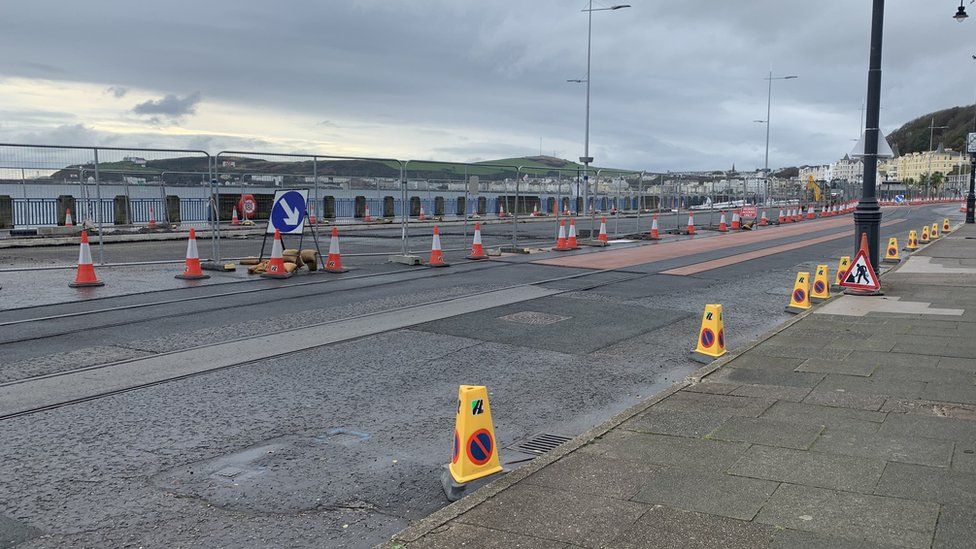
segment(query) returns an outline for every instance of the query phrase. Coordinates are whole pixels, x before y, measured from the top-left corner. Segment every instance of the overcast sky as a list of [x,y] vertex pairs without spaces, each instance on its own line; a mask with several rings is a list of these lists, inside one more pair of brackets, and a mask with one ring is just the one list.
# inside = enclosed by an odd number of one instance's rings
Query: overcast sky
[[[565,80],[586,77],[586,0],[292,0],[285,2],[242,0],[171,0],[148,2],[93,0],[5,0],[0,7],[0,139],[7,142],[235,149],[467,161],[540,153],[575,159],[583,153],[584,87]],[[766,118],[766,73],[799,75],[799,79],[773,82],[770,164],[774,167],[831,162],[852,149],[865,96],[871,4],[870,0],[697,0],[630,0],[632,8],[593,14],[591,153],[597,165],[652,170],[762,167],[766,129],[754,120]],[[961,24],[951,18],[958,4],[952,0],[888,0],[886,14],[881,125],[886,132],[930,110],[971,103],[976,94],[975,17]]]

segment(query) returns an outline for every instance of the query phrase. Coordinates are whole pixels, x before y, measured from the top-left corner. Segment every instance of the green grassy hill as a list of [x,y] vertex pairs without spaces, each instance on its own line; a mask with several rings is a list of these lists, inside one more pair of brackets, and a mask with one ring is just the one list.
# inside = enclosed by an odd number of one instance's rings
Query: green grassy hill
[[933,148],[937,148],[940,142],[946,148],[950,148],[956,151],[964,150],[966,135],[974,130],[974,116],[976,116],[976,105],[955,107],[925,114],[905,124],[887,136],[889,143],[898,154],[906,154],[914,152],[923,152],[929,149],[930,126],[934,118],[934,126],[949,126],[943,130],[938,129],[934,130]]

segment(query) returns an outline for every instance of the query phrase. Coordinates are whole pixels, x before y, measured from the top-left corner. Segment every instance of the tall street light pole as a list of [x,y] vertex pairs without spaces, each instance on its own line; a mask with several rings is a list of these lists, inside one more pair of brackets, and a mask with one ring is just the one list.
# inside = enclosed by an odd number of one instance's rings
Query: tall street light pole
[[[588,7],[580,11],[588,13],[587,65],[585,82],[586,86],[585,136],[584,141],[584,155],[580,159],[584,166],[583,171],[583,207],[585,212],[587,206],[589,197],[588,180],[588,167],[594,161],[589,152],[590,101],[591,65],[592,21],[592,15],[594,11],[612,11],[632,7],[627,4],[614,5],[610,7],[602,8],[593,8],[593,1],[589,0]],[[578,79],[574,79],[567,82],[582,82]]]
[[797,79],[799,76],[793,75],[778,77],[774,77],[771,69],[766,79],[768,82],[767,105],[767,116],[763,123],[765,123],[766,129],[765,157],[764,164],[764,182],[763,187],[764,203],[768,201],[769,187],[769,155],[770,133],[771,97],[772,84],[773,80],[786,80]]
[[879,262],[881,212],[876,195],[876,184],[878,155],[881,81],[881,70],[884,6],[884,0],[873,0],[866,110],[866,118],[864,138],[863,173],[862,195],[854,214],[855,228],[855,250],[859,249],[860,237],[862,233],[867,235],[871,265],[877,270]]

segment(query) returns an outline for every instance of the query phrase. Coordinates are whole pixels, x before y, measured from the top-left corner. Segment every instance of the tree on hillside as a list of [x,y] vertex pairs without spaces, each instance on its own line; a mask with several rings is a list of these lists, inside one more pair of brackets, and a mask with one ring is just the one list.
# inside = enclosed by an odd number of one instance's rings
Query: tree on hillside
[[937,171],[932,173],[929,181],[929,184],[934,191],[938,191],[942,184],[944,179],[944,176],[942,172]]

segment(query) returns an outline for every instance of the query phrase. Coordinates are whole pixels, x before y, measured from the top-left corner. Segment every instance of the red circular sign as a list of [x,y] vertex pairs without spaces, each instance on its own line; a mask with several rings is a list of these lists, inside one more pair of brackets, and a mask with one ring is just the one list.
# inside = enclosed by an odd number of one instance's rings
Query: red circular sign
[[700,339],[701,345],[706,348],[711,348],[715,341],[715,335],[713,331],[708,328],[704,328],[701,332]]
[[793,293],[793,298],[795,302],[803,302],[806,296],[805,290],[801,289],[796,289]]
[[494,442],[490,433],[485,429],[480,429],[471,435],[466,446],[466,451],[468,459],[474,464],[479,466],[488,463],[493,454],[493,448]]
[[256,203],[253,197],[247,196],[243,201],[243,209],[246,214],[250,215],[256,212]]
[[718,333],[718,341],[720,349],[725,347],[724,334],[724,330],[720,329]]
[[820,280],[816,280],[814,284],[814,288],[815,292],[820,293],[824,292],[826,286],[824,282]]
[[888,248],[888,254],[889,256],[893,256],[896,255],[897,251],[895,248]]

